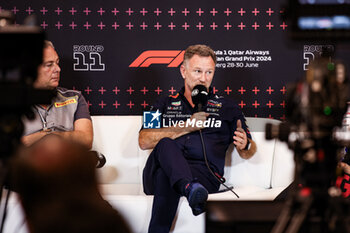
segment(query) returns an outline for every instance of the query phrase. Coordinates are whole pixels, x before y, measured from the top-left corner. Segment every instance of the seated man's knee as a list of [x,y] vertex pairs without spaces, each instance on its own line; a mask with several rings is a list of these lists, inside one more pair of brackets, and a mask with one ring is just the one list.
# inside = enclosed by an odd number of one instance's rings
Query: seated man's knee
[[168,146],[174,144],[176,144],[175,140],[174,140],[170,138],[167,137],[163,138],[158,142],[157,146]]
[[162,138],[158,143],[154,150],[155,154],[158,156],[165,154],[168,155],[171,151],[171,153],[175,152],[175,153],[177,152],[179,148],[176,141],[170,138],[166,137],[167,138]]

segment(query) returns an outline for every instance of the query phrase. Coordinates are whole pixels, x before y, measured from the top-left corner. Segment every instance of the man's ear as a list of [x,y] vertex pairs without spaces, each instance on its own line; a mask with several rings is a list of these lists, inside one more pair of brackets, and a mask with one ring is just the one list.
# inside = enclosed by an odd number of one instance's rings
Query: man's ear
[[185,75],[186,69],[184,65],[182,64],[180,67],[180,72],[183,78],[184,79],[185,79]]

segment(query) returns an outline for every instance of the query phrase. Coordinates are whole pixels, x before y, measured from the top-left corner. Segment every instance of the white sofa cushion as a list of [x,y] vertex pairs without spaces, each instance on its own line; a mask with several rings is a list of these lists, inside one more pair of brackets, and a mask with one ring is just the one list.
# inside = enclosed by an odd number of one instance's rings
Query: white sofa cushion
[[247,117],[247,122],[253,139],[257,144],[257,153],[249,160],[242,159],[231,144],[226,156],[225,167],[225,177],[230,185],[231,185],[235,188],[251,186],[261,187],[267,189],[277,187],[286,187],[292,182],[294,175],[294,166],[293,153],[288,148],[286,144],[275,139],[271,140],[265,140],[265,127],[266,123],[279,124],[280,121],[272,119]]
[[272,174],[271,186],[274,187],[285,187],[289,185],[294,179],[295,164],[294,157],[294,152],[288,148],[287,144],[283,142],[276,140],[273,165]]
[[252,135],[253,140],[258,143],[257,148],[257,152],[251,159],[247,160],[240,157],[236,149],[234,149],[232,153],[233,146],[232,145],[226,156],[225,167],[225,176],[228,184],[232,184],[234,188],[242,187],[247,186],[255,186],[267,189],[271,187],[271,180],[272,164],[274,152],[274,141],[265,141],[264,136],[262,132],[254,132],[253,130]]
[[93,149],[98,151],[105,155],[107,161],[104,167],[99,172],[101,183],[140,183],[139,164],[139,156],[138,135],[141,125],[141,116],[92,116],[94,133]]

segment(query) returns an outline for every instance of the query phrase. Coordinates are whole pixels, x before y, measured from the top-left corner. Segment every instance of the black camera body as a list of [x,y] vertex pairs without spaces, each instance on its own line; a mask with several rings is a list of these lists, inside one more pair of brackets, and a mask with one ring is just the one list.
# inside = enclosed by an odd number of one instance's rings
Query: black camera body
[[336,175],[336,167],[341,158],[338,158],[338,150],[342,146],[334,136],[334,131],[340,127],[347,108],[347,104],[349,89],[347,79],[338,79],[337,66],[344,65],[339,62],[331,63],[327,58],[321,58],[310,64],[309,69],[306,73],[305,79],[287,88],[286,109],[286,121],[278,125],[266,124],[266,139],[271,139],[276,138],[287,143],[289,147],[295,152],[296,170],[296,178],[301,184],[323,192],[332,185]]
[[34,89],[33,85],[37,77],[37,71],[39,66],[42,62],[44,41],[45,35],[43,31],[39,26],[27,25],[13,25],[14,19],[13,15],[9,12],[4,10],[0,12],[1,25],[0,29],[0,107],[1,111],[0,116],[0,161],[6,167],[6,162],[12,155],[15,149],[20,143],[20,138],[23,132],[22,117],[25,113],[28,117],[33,116],[31,106],[35,104],[49,104],[54,95],[51,91]]

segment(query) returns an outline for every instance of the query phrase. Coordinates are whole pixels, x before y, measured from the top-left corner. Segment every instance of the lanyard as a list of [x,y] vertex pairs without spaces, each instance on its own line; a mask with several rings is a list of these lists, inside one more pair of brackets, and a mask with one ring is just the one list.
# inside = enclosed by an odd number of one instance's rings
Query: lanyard
[[43,130],[44,132],[51,131],[51,130],[47,128],[47,124],[46,117],[44,118],[41,113],[37,107],[35,107],[40,117],[43,124]]

